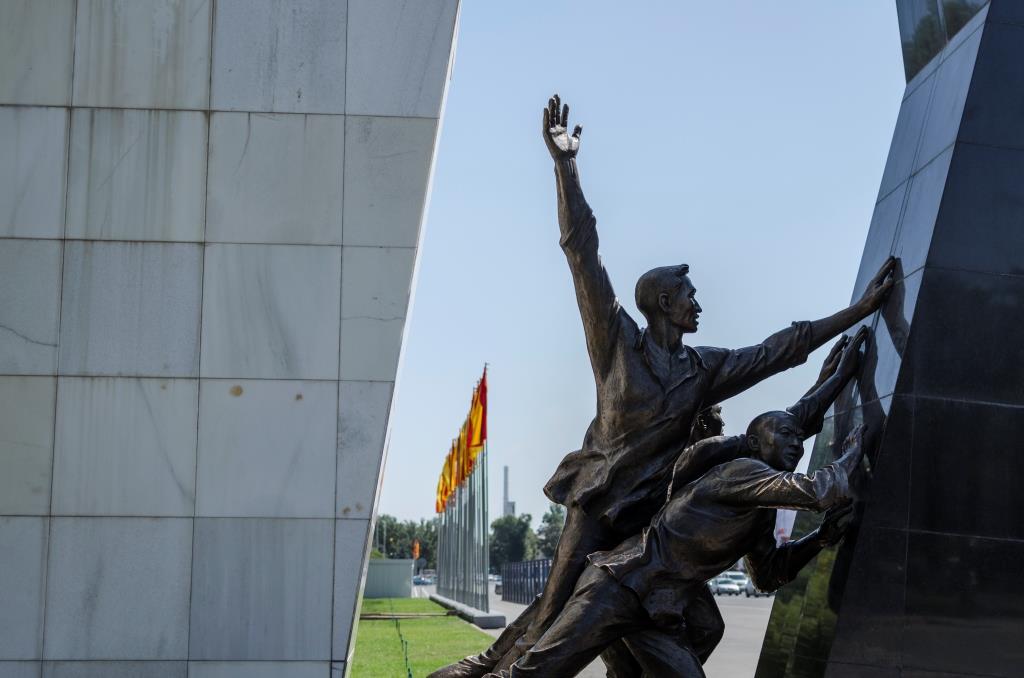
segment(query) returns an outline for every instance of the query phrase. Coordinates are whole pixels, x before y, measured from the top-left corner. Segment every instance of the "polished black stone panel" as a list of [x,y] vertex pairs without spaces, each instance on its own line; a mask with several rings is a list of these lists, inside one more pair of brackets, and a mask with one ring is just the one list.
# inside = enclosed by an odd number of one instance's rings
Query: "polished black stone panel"
[[991,0],[990,5],[989,14],[990,20],[995,21],[1017,23],[1024,23],[1024,4],[1017,0]]
[[854,664],[846,664],[834,662],[829,662],[824,674],[825,678],[901,678],[901,674],[899,668],[883,668]]
[[1024,37],[1024,25],[990,23],[986,28],[978,58],[982,66],[975,76],[969,101],[966,106],[960,140],[981,144],[1019,148],[1024,148],[1024,127],[1020,124],[1024,111],[1024,64],[1019,57],[1020,44]]
[[900,257],[903,270],[909,274],[921,268],[926,262],[930,243],[939,213],[953,151],[950,147],[915,174],[911,180],[906,207],[893,246],[893,254]]
[[[1018,150],[960,143],[956,148],[946,184],[947,188],[928,257],[928,265],[953,269],[1024,275],[1024,191],[1020,190],[1021,178],[1024,174],[1024,150]],[[1024,131],[1024,110],[1020,126]],[[1024,26],[1020,37],[1024,42]]]
[[972,79],[977,54],[983,32],[980,23],[969,36],[955,44],[950,44],[941,56],[941,64],[938,69],[915,166],[915,171],[929,162],[954,143],[956,139]]
[[[1024,405],[1024,314],[1024,277],[926,268],[898,387],[899,392],[944,399],[970,400],[1019,405]],[[1024,175],[1022,173],[1020,190],[1024,193]]]
[[1024,589],[1021,585],[1021,564],[1024,560],[1024,541],[994,540],[968,536],[909,532],[907,557],[906,617],[904,635],[903,667],[909,668],[1015,678],[1020,677],[1024,666],[1024,624],[1021,619],[1024,608]]
[[879,190],[879,199],[883,198],[909,178],[914,167],[916,156],[935,79],[934,73],[919,84],[904,100],[899,112]]
[[845,593],[842,600],[829,660],[844,663],[878,666],[900,666],[902,653],[906,574],[907,532],[901,530],[879,529],[871,528],[858,530],[846,570]]
[[892,247],[903,210],[909,181],[905,181],[877,202],[873,213],[852,296],[851,303],[861,297],[868,283],[891,253]]
[[1024,478],[1024,456],[1021,452],[1021,443],[1024,439],[1024,407],[999,406],[986,403],[917,398],[915,402],[911,461],[910,529],[967,534],[986,537],[1024,539],[1024,494],[1018,484],[1009,480]]

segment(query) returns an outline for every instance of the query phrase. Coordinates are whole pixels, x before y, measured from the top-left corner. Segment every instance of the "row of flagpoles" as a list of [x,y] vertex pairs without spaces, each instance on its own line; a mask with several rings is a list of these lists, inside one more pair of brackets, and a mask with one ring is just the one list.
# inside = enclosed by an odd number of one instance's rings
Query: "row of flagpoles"
[[444,462],[437,486],[435,506],[436,513],[441,513],[445,511],[448,500],[452,493],[470,477],[485,446],[487,437],[487,374],[485,366],[483,376],[474,389],[469,413],[460,430],[459,436],[454,439]]

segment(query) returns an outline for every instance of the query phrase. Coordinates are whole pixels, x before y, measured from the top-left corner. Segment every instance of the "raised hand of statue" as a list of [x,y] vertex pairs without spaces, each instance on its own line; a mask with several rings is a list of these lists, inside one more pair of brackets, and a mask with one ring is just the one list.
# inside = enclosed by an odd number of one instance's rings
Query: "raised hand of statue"
[[818,541],[823,546],[834,546],[842,539],[852,521],[853,513],[853,502],[849,502],[832,508],[825,513],[818,531]]
[[830,351],[823,364],[816,382],[809,392],[812,392],[820,387],[831,377],[837,372],[845,348],[850,340],[849,336],[843,335],[833,346]]
[[898,261],[895,257],[890,256],[868,284],[858,304],[866,314],[877,310],[883,303],[893,287],[895,279],[894,274]]
[[846,438],[842,446],[842,452],[844,457],[848,455],[855,455],[856,459],[855,467],[859,465],[863,457],[864,451],[863,440],[866,429],[866,425],[862,424],[853,428]]
[[559,97],[556,93],[549,101],[543,112],[543,134],[545,142],[552,157],[556,161],[574,158],[578,152],[582,127],[577,125],[570,136],[568,129],[568,123],[569,109],[568,105],[562,105]]
[[855,374],[860,365],[861,353],[861,347],[865,345],[870,333],[870,329],[866,326],[862,326],[853,338],[844,348],[839,364],[838,369],[839,373],[844,376],[851,377]]

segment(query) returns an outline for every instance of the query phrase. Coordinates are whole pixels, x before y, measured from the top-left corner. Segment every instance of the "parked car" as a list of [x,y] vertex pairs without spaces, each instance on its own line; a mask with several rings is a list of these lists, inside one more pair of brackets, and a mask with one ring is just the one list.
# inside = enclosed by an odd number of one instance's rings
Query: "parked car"
[[710,580],[709,585],[713,593],[717,595],[740,595],[741,589],[739,585],[733,580],[724,576],[720,576]]
[[413,576],[413,585],[429,585],[433,583],[430,578],[419,575]]
[[768,597],[772,596],[774,594],[771,592],[763,592],[759,590],[754,586],[752,581],[748,579],[744,588],[745,593],[746,597],[759,597],[763,596]]
[[726,571],[720,576],[726,577],[737,583],[741,590],[745,588],[749,579],[745,572],[738,571]]

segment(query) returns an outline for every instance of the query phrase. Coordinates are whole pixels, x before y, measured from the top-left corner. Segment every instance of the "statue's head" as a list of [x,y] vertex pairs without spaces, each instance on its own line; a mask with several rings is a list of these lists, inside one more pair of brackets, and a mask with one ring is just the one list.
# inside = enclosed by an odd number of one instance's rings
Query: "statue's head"
[[749,425],[746,434],[748,448],[753,452],[755,456],[777,470],[791,472],[795,470],[803,454],[803,442],[805,435],[799,422],[791,413],[780,411],[774,411],[758,415]]
[[689,265],[684,264],[655,268],[643,274],[636,283],[635,294],[636,304],[650,326],[660,319],[666,319],[685,333],[697,332],[698,316],[702,309],[695,299],[695,290],[688,276]]
[[691,443],[708,438],[722,435],[724,430],[724,420],[722,416],[722,409],[720,405],[713,405],[701,410],[696,417],[691,435]]

